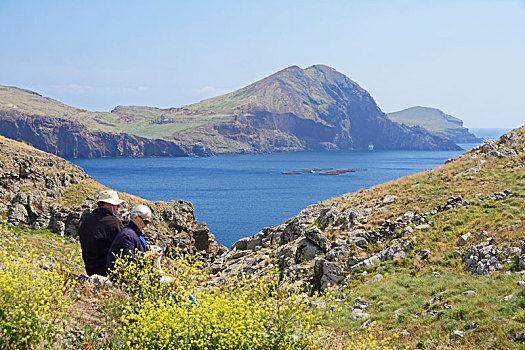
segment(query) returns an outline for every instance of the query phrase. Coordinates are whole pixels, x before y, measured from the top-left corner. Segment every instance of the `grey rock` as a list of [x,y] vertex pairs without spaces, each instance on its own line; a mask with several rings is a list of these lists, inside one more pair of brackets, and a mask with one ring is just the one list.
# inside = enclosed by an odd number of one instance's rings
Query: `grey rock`
[[381,262],[380,258],[377,256],[373,256],[360,262],[350,267],[352,270],[360,268],[362,269],[366,269],[371,267]]
[[455,330],[451,333],[450,338],[452,341],[457,340],[458,340],[464,337],[464,332],[459,330]]
[[28,203],[28,198],[26,193],[20,192],[16,194],[13,200],[13,204],[18,203],[19,203],[24,206],[26,206]]
[[427,259],[430,254],[430,250],[426,249],[424,250],[422,250],[417,256],[422,260]]
[[328,240],[320,229],[314,226],[304,232],[304,236],[313,243],[317,245],[319,247],[325,252],[326,252],[331,249],[331,244],[329,240]]
[[465,175],[470,175],[478,172],[481,171],[481,166],[478,165],[478,166],[473,167],[468,169],[461,174]]
[[298,264],[303,261],[307,261],[312,260],[317,256],[323,254],[323,250],[317,245],[311,242],[306,238],[302,238],[297,244],[296,255],[295,259]]
[[14,205],[9,208],[7,221],[12,224],[16,226],[20,225],[21,224],[27,223],[28,215],[26,208],[20,203],[15,203]]
[[486,157],[490,159],[491,158],[503,158],[503,156],[499,151],[495,150],[491,150],[487,153]]
[[375,322],[371,320],[368,320],[366,321],[359,327],[363,329],[374,328],[375,324]]
[[357,236],[358,237],[350,237],[347,242],[349,244],[354,244],[358,246],[363,246],[367,244],[368,244],[368,242],[365,238]]
[[515,255],[521,253],[521,249],[517,247],[508,247],[504,252],[505,256],[510,257]]
[[405,226],[407,227],[403,228],[403,236],[410,234],[414,232],[414,229],[410,226]]
[[354,309],[351,313],[347,318],[347,320],[359,320],[368,319],[370,316],[370,314],[362,312],[360,309]]
[[382,203],[383,205],[387,205],[393,203],[394,203],[397,198],[397,196],[393,195],[387,195],[383,198]]
[[319,224],[322,228],[325,228],[330,225],[333,225],[340,214],[340,211],[336,209],[326,209],[322,210],[320,215],[317,220]]
[[525,244],[522,249],[522,251],[518,259],[518,271],[524,271],[525,269]]
[[399,246],[398,245],[394,245],[385,249],[379,253],[379,259],[382,261],[395,260],[393,259],[399,260],[403,259],[406,255],[405,251]]
[[466,244],[468,240],[472,237],[472,234],[470,232],[466,232],[468,233],[463,234],[458,240],[456,244],[458,245],[456,246],[462,246]]
[[401,221],[411,221],[414,217],[415,216],[414,212],[410,211],[408,211],[404,213],[401,219],[403,220]]
[[491,240],[483,242],[478,245],[472,245],[467,251],[464,255],[462,259],[467,269],[472,272],[474,276],[481,275],[488,275],[497,270],[500,270],[502,267],[497,258],[497,257],[501,252],[491,245]]
[[476,293],[476,292],[471,290],[467,290],[467,291],[462,292],[462,295],[475,295]]
[[314,276],[313,280],[314,284],[314,288],[321,291],[325,290],[329,285],[333,286],[343,281],[344,277],[343,272],[343,268],[339,265],[335,263],[326,260],[322,258],[318,258],[315,262],[314,269]]
[[280,269],[283,270],[288,267],[294,264],[295,264],[295,258],[297,249],[297,245],[291,244],[291,245],[279,247],[279,248],[275,250],[274,254],[274,258],[275,258]]
[[336,261],[341,260],[350,253],[350,248],[345,244],[346,245],[341,245],[334,248],[327,252],[325,256],[325,259],[329,261]]
[[248,252],[250,251],[244,250],[235,250],[234,248],[231,252],[231,259],[236,260],[245,256],[251,253]]
[[5,204],[0,202],[0,215],[7,211],[8,209],[8,208]]
[[231,250],[236,250],[240,251],[247,250],[247,242],[249,239],[249,237],[244,237],[237,241],[232,245]]

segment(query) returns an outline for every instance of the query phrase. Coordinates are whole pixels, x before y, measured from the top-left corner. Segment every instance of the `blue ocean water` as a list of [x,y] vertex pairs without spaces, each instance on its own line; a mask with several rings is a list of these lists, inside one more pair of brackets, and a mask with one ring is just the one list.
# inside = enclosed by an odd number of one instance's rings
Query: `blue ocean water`
[[[71,159],[72,162],[80,166],[97,181],[116,190],[129,193],[154,201],[184,200],[194,203],[196,219],[200,222],[206,222],[218,242],[229,247],[240,238],[252,235],[266,226],[278,225],[310,204],[381,183],[441,165],[447,159],[459,156],[465,151],[419,151],[355,150],[351,151],[283,153],[258,155],[237,155],[201,158],[125,158]],[[311,173],[296,175],[283,175],[282,171],[315,168],[355,169],[355,172],[334,176]],[[498,138],[503,132],[494,131],[483,138]],[[464,149],[469,149],[477,144],[464,144]]]

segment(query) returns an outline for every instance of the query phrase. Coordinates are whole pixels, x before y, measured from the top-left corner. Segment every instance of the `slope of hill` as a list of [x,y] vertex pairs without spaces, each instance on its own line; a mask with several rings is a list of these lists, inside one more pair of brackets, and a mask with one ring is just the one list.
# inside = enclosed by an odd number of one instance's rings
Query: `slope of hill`
[[483,141],[470,132],[463,126],[463,122],[459,119],[445,113],[438,109],[434,108],[416,106],[396,112],[387,113],[388,118],[398,123],[413,126],[420,126],[434,134],[449,138],[450,139],[457,143],[473,143]]
[[437,168],[311,205],[281,225],[265,228],[259,233],[235,242],[230,252],[216,260],[212,267],[224,276],[239,271],[248,274],[260,273],[270,266],[278,266],[284,278],[295,281],[304,290],[330,290],[348,301],[338,327],[341,332],[359,333],[359,328],[374,327],[404,335],[405,343],[411,347],[449,348],[517,348],[525,338],[525,211],[525,126],[503,135],[497,142],[490,140],[463,155]]
[[323,149],[366,148],[371,142],[378,149],[458,149],[456,145],[448,139],[432,134],[417,126],[404,126],[393,122],[379,109],[370,95],[357,84],[332,68],[320,64],[304,69],[294,66],[287,68],[237,91],[180,108],[161,109],[152,107],[118,106],[109,113],[93,112],[71,107],[33,92],[11,87],[0,86],[0,132],[5,136],[15,139],[20,138],[33,144],[40,149],[65,157],[137,156],[180,156],[184,155],[197,156],[232,153],[253,153]]
[[[234,293],[220,294],[220,288],[232,281],[242,286],[250,277],[256,280],[276,267],[280,273],[272,275],[275,288],[263,294],[261,309],[279,304],[283,308],[271,310],[269,321],[277,319],[284,328],[302,319],[320,319],[323,338],[321,349],[375,348],[379,345],[400,348],[462,349],[523,348],[525,336],[525,126],[506,134],[496,141],[489,141],[440,167],[309,206],[279,226],[263,228],[259,233],[236,242],[230,252],[214,245],[212,235],[195,223],[191,203],[153,203],[156,229],[147,238],[160,244],[168,251],[175,245],[198,252],[199,266],[214,274],[199,291],[206,293],[216,286],[214,304],[201,303],[197,308],[165,297],[165,286],[157,291],[155,303],[142,306],[147,295],[143,290],[135,304],[128,290],[102,285],[66,282],[59,290],[51,284],[41,285],[37,292],[45,296],[48,288],[56,292],[55,298],[63,293],[71,305],[56,323],[64,328],[45,343],[29,338],[20,344],[52,344],[57,348],[151,348],[153,343],[168,347],[183,338],[176,330],[179,324],[169,317],[190,315],[187,321],[201,320],[207,327],[200,333],[191,330],[187,335],[199,343],[235,337],[248,349],[259,349],[262,345],[249,339],[262,333],[247,335],[246,329],[222,321],[244,319],[235,315],[259,302],[253,296],[225,311],[217,306],[239,301]],[[72,255],[78,256],[78,243],[68,243],[69,228],[78,224],[78,215],[93,202],[84,200],[102,187],[69,162],[36,150],[22,143],[0,138],[0,212],[7,220],[0,227],[0,264],[13,264],[21,259],[3,259],[13,252],[37,251],[38,263],[29,266],[39,273],[28,273],[36,279],[42,278],[42,270],[75,275],[82,269]],[[298,329],[280,328],[285,333],[271,333],[294,348],[311,348],[300,341],[307,335]],[[0,344],[7,339],[20,339],[11,331],[16,320],[0,317]],[[47,227],[64,236],[25,230],[30,224],[34,229]],[[3,314],[14,315],[25,306],[8,304]],[[7,271],[17,272],[0,265],[0,280],[11,283]],[[281,286],[290,292],[286,300],[279,300]],[[133,338],[122,336],[137,329],[137,321],[142,325]],[[142,202],[139,198],[123,194],[129,203]],[[31,325],[50,325],[36,316]],[[318,297],[315,291],[335,297],[333,301]],[[142,316],[152,316],[150,325]],[[202,309],[209,310],[210,314],[199,314]],[[150,312],[138,315],[136,309]],[[35,327],[30,335],[39,334]]]

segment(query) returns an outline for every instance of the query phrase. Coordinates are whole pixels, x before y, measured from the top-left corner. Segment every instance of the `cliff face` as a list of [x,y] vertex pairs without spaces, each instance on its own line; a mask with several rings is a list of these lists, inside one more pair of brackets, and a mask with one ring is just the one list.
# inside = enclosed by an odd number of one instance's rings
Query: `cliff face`
[[57,101],[26,90],[0,86],[0,134],[15,139],[20,138],[43,150],[65,157],[93,157],[116,156],[132,157],[151,156],[202,156],[237,153],[264,153],[306,150],[327,150],[365,148],[372,144],[379,149],[451,150],[460,148],[452,141],[437,132],[430,133],[423,128],[398,124],[390,119],[379,109],[371,95],[356,83],[334,69],[323,65],[315,65],[305,69],[292,66],[236,91],[181,108],[162,109],[149,107],[119,106],[109,113],[88,111],[68,106]]
[[66,120],[37,116],[29,116],[21,118],[0,119],[0,129],[3,136],[13,139],[21,139],[44,151],[66,158],[86,157],[91,158],[116,156],[121,157],[169,156],[203,155],[198,152],[187,153],[173,141],[161,140],[153,140],[128,134],[97,131],[89,131],[84,125]]
[[[260,147],[264,144],[274,144],[273,139],[286,135],[294,142],[282,144],[283,148],[277,150],[300,149],[306,150],[319,149],[342,149],[365,148],[372,143],[378,148],[387,149],[458,149],[454,143],[436,135],[431,135],[425,129],[403,126],[388,119],[378,107],[369,93],[354,82],[332,68],[320,64],[304,69],[293,66],[237,91],[192,105],[188,106],[187,110],[198,113],[232,114],[233,120],[216,124],[215,129],[220,130],[222,135],[246,144],[247,148],[253,151],[265,151]],[[207,127],[195,131],[195,139],[209,131]],[[247,131],[243,140],[237,138],[239,128]],[[203,136],[199,140],[208,147],[213,147]]]

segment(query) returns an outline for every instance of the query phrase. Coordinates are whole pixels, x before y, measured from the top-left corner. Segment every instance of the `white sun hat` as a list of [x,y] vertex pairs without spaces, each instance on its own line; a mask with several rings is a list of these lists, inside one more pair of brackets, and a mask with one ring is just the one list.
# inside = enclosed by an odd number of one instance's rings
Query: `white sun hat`
[[115,205],[120,205],[125,200],[120,199],[116,191],[108,190],[104,190],[99,193],[97,200],[97,202],[103,202]]

